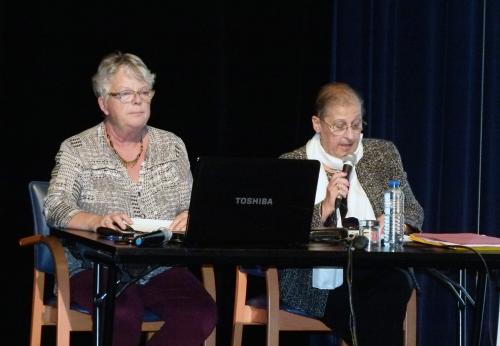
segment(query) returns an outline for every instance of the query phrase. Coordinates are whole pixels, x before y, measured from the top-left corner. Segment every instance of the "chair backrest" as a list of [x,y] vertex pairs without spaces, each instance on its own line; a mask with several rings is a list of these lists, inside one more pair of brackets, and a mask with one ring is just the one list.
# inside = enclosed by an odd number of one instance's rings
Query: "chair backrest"
[[[49,183],[45,181],[31,181],[29,184],[29,193],[32,207],[33,221],[33,230],[35,235],[50,235],[50,228],[48,227],[44,213],[44,200],[48,190]],[[42,244],[35,246],[34,259],[34,265],[37,270],[47,273],[54,273],[54,269],[52,256],[47,246]]]

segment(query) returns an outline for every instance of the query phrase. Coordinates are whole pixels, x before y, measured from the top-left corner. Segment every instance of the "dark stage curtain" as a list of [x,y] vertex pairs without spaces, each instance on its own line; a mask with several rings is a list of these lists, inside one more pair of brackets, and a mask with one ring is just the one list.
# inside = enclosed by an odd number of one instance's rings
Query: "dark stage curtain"
[[[331,0],[250,2],[217,0],[213,1],[116,2],[84,3],[66,2],[34,3],[28,6],[20,2],[1,2],[1,86],[3,135],[0,140],[5,151],[0,182],[8,196],[3,198],[1,211],[7,242],[19,261],[16,266],[8,266],[9,277],[17,277],[6,295],[16,298],[11,310],[12,336],[19,339],[14,344],[24,345],[28,343],[31,299],[32,249],[19,248],[16,240],[32,232],[31,213],[26,186],[30,180],[48,180],[54,163],[54,157],[62,140],[100,122],[102,118],[91,88],[91,79],[101,58],[113,50],[136,53],[157,75],[150,124],[176,133],[184,140],[192,163],[200,155],[276,157],[303,144],[312,133],[310,119],[314,97],[320,85],[330,80]],[[216,268],[220,312],[217,339],[219,345],[230,345],[234,276],[234,268]]]
[[[478,232],[500,237],[500,231],[495,225],[495,216],[499,214],[498,145],[495,140],[499,132],[498,112],[500,96],[498,68],[500,5],[493,1],[388,1],[333,1],[332,40],[332,79],[349,82],[362,92],[366,103],[366,117],[369,125],[364,135],[392,140],[399,147],[414,193],[425,209],[424,232]],[[419,302],[420,345],[459,345],[458,312],[456,301],[446,289],[422,273],[418,275],[422,286]],[[487,346],[491,326],[493,337],[496,333],[497,292],[490,286],[483,342]],[[463,342],[470,336],[471,311],[464,313],[467,327]],[[471,290],[473,277],[465,272],[461,279]],[[449,275],[458,280],[458,274],[450,271]]]
[[[31,217],[26,184],[31,180],[48,180],[58,146],[62,140],[101,121],[99,110],[91,89],[90,79],[103,55],[115,49],[138,54],[158,76],[150,124],[175,132],[184,139],[192,162],[201,155],[256,156],[277,156],[304,144],[312,134],[310,119],[315,94],[320,86],[330,80],[346,81],[356,87],[365,99],[367,126],[365,135],[393,140],[400,150],[413,190],[426,211],[424,230],[430,232],[478,232],[500,236],[495,220],[500,211],[498,196],[499,147],[496,142],[499,132],[498,110],[500,103],[498,60],[500,31],[500,2],[491,0],[449,1],[343,0],[242,2],[217,0],[192,2],[104,2],[99,4],[57,1],[43,3],[2,2],[0,6],[0,85],[2,104],[2,165],[0,184],[4,195],[0,210],[8,245],[16,254],[16,265],[7,267],[7,277],[16,278],[7,295],[16,298],[9,313],[15,323],[10,329],[18,344],[27,344],[29,326],[32,265],[31,250],[18,248],[17,239],[31,233]],[[455,300],[447,290],[423,273],[418,273],[423,289],[419,297],[420,346],[458,345],[458,314]],[[218,331],[219,345],[229,344],[231,310],[232,268],[221,268],[218,283],[220,289],[221,321]],[[488,303],[493,335],[496,330],[497,292],[490,290]],[[468,272],[464,280],[472,287],[473,276]],[[486,322],[484,345],[489,334]]]

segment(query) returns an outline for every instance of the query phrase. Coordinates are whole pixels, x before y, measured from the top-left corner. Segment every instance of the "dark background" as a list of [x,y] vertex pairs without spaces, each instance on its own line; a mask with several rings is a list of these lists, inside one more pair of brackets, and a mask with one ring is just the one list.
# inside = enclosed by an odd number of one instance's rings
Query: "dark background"
[[[6,276],[3,287],[10,302],[11,335],[19,345],[28,344],[32,275],[32,249],[18,248],[17,239],[32,233],[31,212],[26,186],[30,180],[48,180],[59,144],[66,138],[98,123],[102,119],[89,82],[101,58],[113,50],[136,53],[158,75],[150,124],[174,132],[184,139],[192,162],[198,155],[263,156],[275,157],[304,144],[313,134],[310,123],[314,98],[320,86],[330,80],[346,81],[359,90],[365,100],[367,127],[364,135],[392,140],[397,144],[415,194],[426,212],[424,230],[428,232],[477,232],[500,236],[495,220],[500,211],[497,173],[500,168],[496,138],[499,133],[498,109],[500,104],[499,73],[500,4],[495,1],[478,0],[462,1],[316,0],[250,2],[213,0],[186,2],[138,2],[108,1],[97,4],[76,2],[1,2],[0,7],[0,70],[2,189],[5,193],[0,207],[7,247],[3,248]],[[419,272],[422,289],[419,299],[419,345],[458,344],[458,315],[455,300],[443,287]],[[229,293],[217,298],[222,307],[218,338],[220,345],[228,344],[230,329],[231,297]],[[497,293],[491,289],[486,329],[496,333]],[[220,292],[229,292],[233,285],[230,268],[219,268],[217,279]],[[469,273],[465,281],[474,281]]]

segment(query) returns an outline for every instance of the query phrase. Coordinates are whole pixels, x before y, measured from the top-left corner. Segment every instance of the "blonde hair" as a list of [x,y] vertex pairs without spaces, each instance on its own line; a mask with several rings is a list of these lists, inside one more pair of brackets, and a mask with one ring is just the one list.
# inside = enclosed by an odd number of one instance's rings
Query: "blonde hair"
[[92,81],[94,94],[98,97],[107,97],[109,90],[110,80],[117,72],[120,68],[124,68],[127,73],[131,74],[139,80],[146,82],[150,88],[153,88],[155,76],[147,67],[143,61],[136,55],[128,53],[122,53],[118,51],[108,55],[103,58],[98,67],[97,73],[93,76]]

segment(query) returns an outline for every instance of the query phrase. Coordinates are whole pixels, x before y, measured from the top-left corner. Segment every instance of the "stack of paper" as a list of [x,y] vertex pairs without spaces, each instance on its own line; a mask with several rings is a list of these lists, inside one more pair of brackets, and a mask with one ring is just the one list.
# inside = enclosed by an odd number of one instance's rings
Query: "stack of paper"
[[439,246],[450,246],[457,245],[470,247],[479,250],[489,250],[500,251],[500,238],[472,233],[413,233],[409,237],[412,241]]
[[133,224],[130,226],[135,230],[141,232],[150,232],[155,231],[161,228],[168,228],[173,220],[166,220],[148,219],[136,218],[132,218]]

